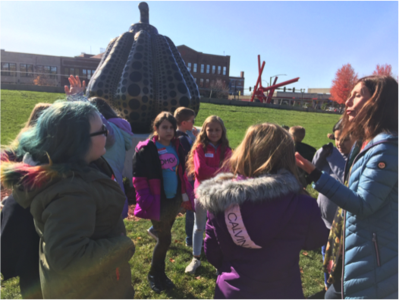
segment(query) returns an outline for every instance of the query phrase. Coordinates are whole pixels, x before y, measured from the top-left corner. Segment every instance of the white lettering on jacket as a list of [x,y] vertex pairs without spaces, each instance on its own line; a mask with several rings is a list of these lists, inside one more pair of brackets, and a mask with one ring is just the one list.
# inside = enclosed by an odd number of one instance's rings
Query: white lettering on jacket
[[243,221],[239,205],[234,205],[230,207],[225,211],[225,220],[227,228],[229,232],[234,243],[239,246],[246,248],[258,249],[262,248],[254,243],[251,239],[247,231]]

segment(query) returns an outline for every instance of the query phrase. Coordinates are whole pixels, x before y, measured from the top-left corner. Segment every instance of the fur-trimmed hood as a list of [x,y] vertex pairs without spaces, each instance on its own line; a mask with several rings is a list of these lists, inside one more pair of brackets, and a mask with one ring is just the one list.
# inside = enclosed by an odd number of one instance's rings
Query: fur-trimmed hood
[[293,193],[299,193],[301,186],[293,174],[286,170],[281,170],[275,174],[267,174],[254,178],[236,177],[231,173],[221,173],[212,179],[203,181],[196,191],[196,196],[199,205],[201,205],[206,209],[214,213],[222,212],[232,205],[242,205],[246,200],[254,202],[262,202],[275,199]]

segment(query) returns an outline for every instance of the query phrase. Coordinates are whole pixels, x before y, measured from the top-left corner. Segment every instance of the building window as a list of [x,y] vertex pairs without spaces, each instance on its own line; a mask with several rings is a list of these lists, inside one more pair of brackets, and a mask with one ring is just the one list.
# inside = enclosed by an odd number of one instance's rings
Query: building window
[[194,63],[193,68],[193,72],[197,72],[197,63]]
[[223,75],[227,75],[226,74],[227,69],[225,65],[223,68]]
[[48,78],[52,78],[55,79],[57,76],[57,67],[53,66],[42,66],[38,65],[40,66],[36,66],[36,74],[39,75],[46,75],[50,77]]
[[195,83],[197,83],[197,78],[194,78]]
[[218,66],[218,73],[216,73],[220,75],[221,73],[221,66]]
[[201,73],[204,73],[204,64],[201,64]]
[[210,72],[210,65],[207,65],[206,72],[207,73],[209,74]]
[[2,63],[1,66],[1,75],[4,76],[9,76],[16,77],[17,75],[16,71],[17,71],[16,63]]
[[33,64],[20,64],[20,77],[33,77]]
[[216,72],[216,67],[214,64],[212,67],[212,74],[215,74]]
[[206,83],[205,86],[208,87],[209,87],[209,79],[206,79]]
[[203,78],[200,78],[200,87],[203,87],[204,83],[204,82]]
[[188,71],[191,71],[191,62],[188,62],[187,67]]

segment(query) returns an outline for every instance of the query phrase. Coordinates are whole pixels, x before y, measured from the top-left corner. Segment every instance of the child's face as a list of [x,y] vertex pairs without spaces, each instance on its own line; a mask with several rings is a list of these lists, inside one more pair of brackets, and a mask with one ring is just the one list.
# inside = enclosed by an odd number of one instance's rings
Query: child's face
[[192,130],[193,129],[194,121],[195,123],[195,118],[193,115],[189,120],[185,121],[182,122],[180,126],[181,130],[185,132],[186,131]]
[[211,143],[216,144],[219,142],[222,136],[222,129],[221,125],[217,122],[210,122],[206,127],[206,134]]
[[175,135],[175,131],[173,125],[167,120],[163,120],[157,129],[158,137],[161,142],[170,142]]

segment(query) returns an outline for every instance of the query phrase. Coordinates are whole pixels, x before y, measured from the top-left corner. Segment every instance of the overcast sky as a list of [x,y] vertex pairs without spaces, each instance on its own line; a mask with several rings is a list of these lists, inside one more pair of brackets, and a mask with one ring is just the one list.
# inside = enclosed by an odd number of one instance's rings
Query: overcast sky
[[[371,75],[377,64],[392,64],[394,76],[398,75],[398,2],[360,2],[324,2],[320,1],[294,2],[242,2],[238,1],[204,2],[179,1],[175,2],[161,1],[147,1],[150,9],[150,24],[156,27],[159,33],[170,37],[176,46],[183,44],[199,52],[221,55],[230,55],[230,76],[239,76],[241,70],[245,72],[245,88],[255,85],[258,76],[257,55],[261,54],[261,59],[267,61],[262,77],[264,87],[272,75],[285,74],[280,76],[278,82],[300,77],[299,82],[290,85],[298,90],[302,88],[330,88],[336,72],[342,65],[350,63],[359,76]],[[32,2],[12,1],[0,1],[1,34],[0,47],[7,51],[63,56],[77,56],[83,52],[97,54],[114,38],[127,31],[131,24],[139,22],[140,17],[138,7],[139,2],[133,1],[84,1],[80,2],[60,1]]]

